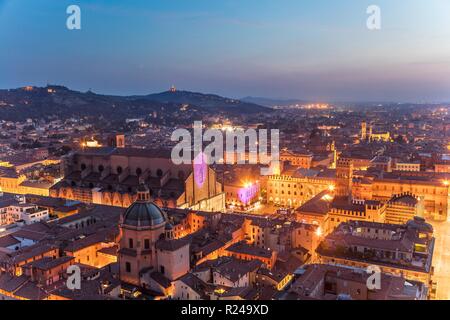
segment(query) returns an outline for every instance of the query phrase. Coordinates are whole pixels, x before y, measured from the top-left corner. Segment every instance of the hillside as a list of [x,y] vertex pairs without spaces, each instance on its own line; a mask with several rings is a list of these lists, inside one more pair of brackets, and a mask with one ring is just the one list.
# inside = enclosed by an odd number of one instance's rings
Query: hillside
[[231,111],[229,112],[237,111],[249,113],[268,112],[268,109],[260,105],[246,102],[235,99],[227,98],[212,94],[205,94],[196,92],[182,91],[165,91],[165,92],[148,95],[140,98],[167,103],[174,103],[191,104],[209,109],[213,109],[221,111]]
[[188,104],[191,112],[199,116],[217,113],[234,114],[242,112],[253,113],[268,111],[265,107],[253,104],[246,103],[214,95],[208,95],[184,91],[174,92],[166,92],[141,96],[119,96],[103,95],[90,92],[82,92],[71,90],[63,86],[49,86],[45,87],[30,87],[6,90],[0,90],[0,120],[22,121],[28,118],[48,118],[52,117],[64,119],[71,117],[102,117],[106,119],[122,119],[146,116],[156,111],[162,111],[169,116],[179,111],[182,104]]

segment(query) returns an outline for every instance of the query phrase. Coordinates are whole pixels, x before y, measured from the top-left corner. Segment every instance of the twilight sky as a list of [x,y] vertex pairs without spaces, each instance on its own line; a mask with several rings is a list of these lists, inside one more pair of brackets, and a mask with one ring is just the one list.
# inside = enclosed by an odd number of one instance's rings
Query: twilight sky
[[[255,96],[322,100],[363,101],[450,101],[450,0],[184,0],[0,0],[0,88],[10,88],[28,85],[62,84],[74,89],[115,94],[143,94],[167,90],[172,83],[180,89],[220,94],[232,97]],[[371,3],[381,7],[382,27],[381,31],[369,31],[366,27],[366,9]],[[80,5],[82,30],[71,30],[66,29],[66,7],[72,4]]]

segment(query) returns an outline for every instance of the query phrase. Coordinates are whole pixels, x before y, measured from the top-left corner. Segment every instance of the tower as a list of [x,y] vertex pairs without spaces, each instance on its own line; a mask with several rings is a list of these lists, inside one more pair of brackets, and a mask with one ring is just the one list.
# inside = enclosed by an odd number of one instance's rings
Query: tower
[[367,124],[365,121],[361,123],[361,140],[365,141],[367,138]]
[[166,219],[165,215],[158,206],[151,202],[149,189],[145,186],[141,185],[138,190],[137,199],[124,213],[121,217],[120,226],[120,234],[121,238],[119,242],[119,266],[120,280],[126,283],[141,286],[141,271],[147,268],[157,268],[158,264],[157,258],[156,241],[165,233]]
[[353,171],[353,160],[346,158],[341,158],[337,161],[336,172],[336,197],[350,197],[352,189]]
[[112,147],[123,148],[125,147],[125,135],[123,134],[111,134],[108,138],[108,146]]

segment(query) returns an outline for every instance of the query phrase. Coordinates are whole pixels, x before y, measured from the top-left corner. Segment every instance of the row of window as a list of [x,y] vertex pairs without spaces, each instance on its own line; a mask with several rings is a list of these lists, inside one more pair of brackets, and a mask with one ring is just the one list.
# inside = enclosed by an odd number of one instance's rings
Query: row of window
[[[185,180],[185,172],[180,170],[178,173],[178,178],[181,180]],[[142,175],[143,171],[140,167],[136,168],[135,173],[138,176]],[[163,175],[163,171],[162,169],[158,169],[156,170],[156,174],[158,177],[162,177]],[[122,166],[118,166],[116,169],[117,174],[121,174],[123,171],[123,170]],[[102,165],[99,165],[97,168],[100,173],[104,171],[105,169],[106,168]],[[83,163],[81,165],[81,169],[82,171],[86,169],[87,167],[87,165]]]
[[[144,239],[144,249],[150,249],[150,239]],[[131,249],[135,248],[134,247],[134,239],[130,238],[129,237],[128,246]],[[140,247],[140,243],[138,240],[137,245],[137,247]]]

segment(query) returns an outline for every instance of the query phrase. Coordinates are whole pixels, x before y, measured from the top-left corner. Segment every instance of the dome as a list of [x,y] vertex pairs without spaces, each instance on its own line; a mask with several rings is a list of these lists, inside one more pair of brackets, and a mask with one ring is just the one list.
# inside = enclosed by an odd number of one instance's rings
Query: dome
[[161,224],[165,222],[165,218],[163,213],[160,208],[151,202],[147,203],[139,202],[135,202],[126,210],[123,216],[123,224],[132,226],[136,226],[140,227],[145,226],[153,226]]
[[164,214],[160,208],[152,202],[150,200],[149,192],[147,188],[143,189],[141,187],[138,191],[138,197],[136,201],[127,209],[123,215],[123,225],[126,225],[138,227],[149,227],[159,225],[165,223],[166,219]]
[[413,220],[409,220],[406,224],[407,229],[412,229],[421,232],[433,233],[433,228],[431,224],[425,222],[425,219],[421,217],[415,216]]
[[171,223],[167,223],[165,226],[165,230],[173,230],[173,225]]

